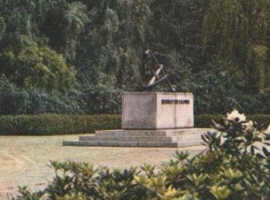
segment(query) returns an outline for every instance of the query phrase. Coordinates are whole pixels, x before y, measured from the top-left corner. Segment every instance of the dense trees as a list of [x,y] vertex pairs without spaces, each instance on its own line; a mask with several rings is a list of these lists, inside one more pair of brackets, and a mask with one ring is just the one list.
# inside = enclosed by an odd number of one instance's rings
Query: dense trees
[[207,51],[215,51],[222,61],[225,58],[228,63],[226,68],[234,71],[239,78],[246,79],[246,88],[250,90],[250,92],[262,92],[270,86],[267,80],[269,76],[269,44],[270,16],[270,2],[266,0],[228,0],[224,1],[220,0],[211,0],[209,6],[208,11],[205,17],[204,26],[204,41]]
[[0,40],[5,30],[5,22],[3,17],[0,17]]
[[1,66],[0,73],[6,75],[8,79],[17,85],[27,89],[42,88],[50,91],[53,89],[60,91],[64,91],[70,89],[74,85],[75,81],[75,76],[72,70],[68,68],[63,57],[55,52],[55,51],[44,45],[42,47],[33,41],[26,36],[21,35],[20,37],[16,38],[12,38],[13,41],[7,41],[6,46],[2,46],[0,56],[0,64]]
[[[177,91],[192,91],[196,97],[196,112],[224,112],[230,107],[236,107],[241,110],[246,109],[251,112],[268,112],[267,106],[252,107],[251,101],[260,104],[260,99],[268,97],[269,79],[269,17],[270,3],[266,0],[230,0],[226,1],[202,0],[170,0],[166,1],[150,0],[102,0],[98,1],[66,0],[34,1],[0,0],[0,74],[5,76],[8,82],[19,91],[24,92],[21,98],[38,105],[47,104],[46,108],[40,110],[35,107],[24,109],[19,113],[60,112],[64,107],[63,112],[120,112],[120,92],[127,90],[135,90],[141,82],[140,77],[140,69],[143,51],[150,48],[164,65]],[[160,85],[158,90],[169,90],[164,86]],[[43,98],[29,98],[34,94]],[[13,94],[14,90],[7,90],[8,95]],[[61,106],[58,110],[56,105],[70,105],[74,106]]]

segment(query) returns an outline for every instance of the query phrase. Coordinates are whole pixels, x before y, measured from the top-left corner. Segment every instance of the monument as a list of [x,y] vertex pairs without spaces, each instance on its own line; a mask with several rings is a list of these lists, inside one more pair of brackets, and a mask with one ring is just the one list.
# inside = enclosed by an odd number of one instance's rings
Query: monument
[[128,92],[123,94],[122,99],[122,129],[132,129],[137,130],[152,129],[166,129],[189,128],[194,128],[193,99],[193,95],[190,93],[162,92]]
[[[140,88],[141,92],[124,92],[122,96],[122,115],[121,130],[108,130],[96,131],[95,135],[79,137],[79,141],[64,141],[62,145],[85,146],[110,146],[133,147],[180,147],[197,145],[201,145],[201,135],[210,130],[211,129],[199,129],[194,128],[194,116],[193,105],[194,101],[192,93],[180,93],[175,91],[170,82],[167,74],[162,63],[161,65],[150,50],[146,50],[144,56],[143,75],[143,81]],[[151,91],[155,86],[166,81],[169,87],[172,92],[157,92]]]

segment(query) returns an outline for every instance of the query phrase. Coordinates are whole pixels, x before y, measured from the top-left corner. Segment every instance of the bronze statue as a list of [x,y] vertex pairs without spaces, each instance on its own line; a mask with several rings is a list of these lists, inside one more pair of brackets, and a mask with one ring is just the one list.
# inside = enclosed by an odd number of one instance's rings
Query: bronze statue
[[155,55],[149,49],[145,51],[143,57],[143,65],[142,76],[143,78],[142,89],[147,91],[151,91],[155,86],[164,81],[166,81],[171,91],[175,91],[175,90],[172,86],[168,78],[168,74],[167,74],[163,64],[160,64],[157,59]]

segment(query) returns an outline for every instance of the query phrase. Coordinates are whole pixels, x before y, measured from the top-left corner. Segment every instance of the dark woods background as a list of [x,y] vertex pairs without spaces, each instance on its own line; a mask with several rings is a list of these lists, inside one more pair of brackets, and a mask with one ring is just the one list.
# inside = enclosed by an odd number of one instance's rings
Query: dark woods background
[[[247,113],[270,113],[269,89],[270,83],[269,37],[270,33],[270,2],[266,0],[146,0],[39,0],[0,0],[0,114],[79,113],[83,114],[104,113],[119,113],[121,105],[121,91],[134,91],[141,82],[140,69],[144,50],[151,49],[166,68],[175,87],[178,92],[193,92],[195,99],[195,114],[210,113],[224,113],[231,109],[236,108]],[[164,84],[159,86],[156,90],[165,91],[169,90]]]

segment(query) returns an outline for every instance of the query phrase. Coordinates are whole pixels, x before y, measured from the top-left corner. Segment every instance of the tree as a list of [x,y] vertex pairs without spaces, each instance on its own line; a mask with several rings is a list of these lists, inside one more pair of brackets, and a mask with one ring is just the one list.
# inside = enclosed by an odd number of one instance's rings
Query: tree
[[53,50],[46,46],[42,46],[25,36],[22,35],[17,38],[13,38],[6,42],[0,50],[0,74],[5,74],[10,81],[20,87],[31,89],[36,88],[42,88],[48,91],[59,91],[64,92],[71,88],[75,85],[75,74],[73,70],[68,67],[63,57]]
[[89,21],[89,18],[87,14],[87,8],[83,3],[75,1],[70,3],[65,1],[62,3],[58,3],[59,5],[50,7],[44,15],[44,19],[40,26],[43,33],[49,38],[49,42],[52,47],[62,53],[69,62],[74,61],[76,56],[76,49],[79,44],[80,39],[78,38],[83,31],[86,25]]
[[141,65],[142,54],[147,42],[145,37],[149,19],[151,13],[149,5],[150,5],[151,1],[136,0],[134,1],[119,1],[100,1],[93,4],[89,12],[91,21],[88,28],[89,32],[82,37],[82,39],[79,58],[78,59],[81,70],[83,74],[78,73],[78,76],[85,76],[86,71],[93,73],[88,77],[90,81],[95,80],[99,76],[99,72],[103,73],[106,71],[107,80],[116,79],[115,86],[117,88],[130,90],[135,88],[140,80],[138,67]]
[[228,69],[234,71],[238,78],[246,80],[246,89],[252,92],[262,92],[270,86],[269,82],[266,81],[270,75],[268,68],[270,63],[268,58],[269,52],[270,8],[270,1],[266,0],[228,0],[224,1],[220,0],[211,0],[206,14],[204,19],[203,34],[203,40],[205,49],[205,53],[209,57],[217,53],[218,59],[227,60]]
[[0,17],[0,40],[1,40],[5,31],[6,26],[5,21],[3,17]]

